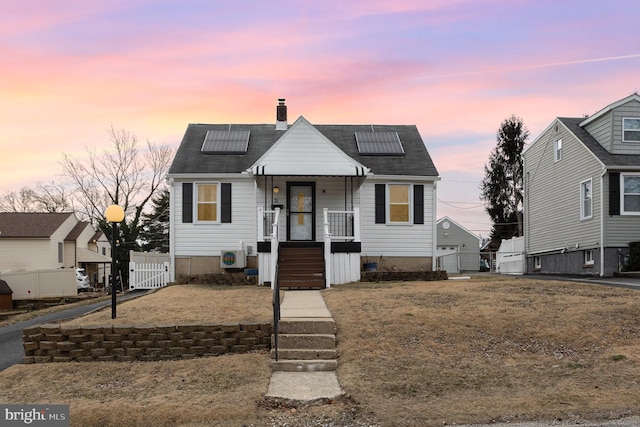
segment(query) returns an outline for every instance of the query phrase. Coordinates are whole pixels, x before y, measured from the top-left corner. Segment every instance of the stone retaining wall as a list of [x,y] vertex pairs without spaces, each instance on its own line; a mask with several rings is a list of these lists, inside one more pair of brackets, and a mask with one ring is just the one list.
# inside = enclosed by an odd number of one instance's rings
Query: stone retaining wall
[[171,326],[146,326],[73,327],[56,324],[43,324],[23,329],[23,340],[25,355],[22,363],[36,363],[86,361],[149,361],[182,359],[269,350],[272,331],[271,323],[246,323],[240,324],[179,325]]
[[374,272],[361,272],[361,282],[367,282],[392,281],[426,281],[447,280],[448,278],[446,271],[378,271]]

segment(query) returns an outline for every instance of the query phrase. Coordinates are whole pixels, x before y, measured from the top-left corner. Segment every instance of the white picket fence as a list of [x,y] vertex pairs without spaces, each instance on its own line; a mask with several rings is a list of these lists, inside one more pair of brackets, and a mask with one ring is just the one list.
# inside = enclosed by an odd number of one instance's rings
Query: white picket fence
[[129,262],[129,290],[144,289],[154,289],[166,286],[169,282],[171,277],[170,270],[170,262],[158,263],[143,263]]

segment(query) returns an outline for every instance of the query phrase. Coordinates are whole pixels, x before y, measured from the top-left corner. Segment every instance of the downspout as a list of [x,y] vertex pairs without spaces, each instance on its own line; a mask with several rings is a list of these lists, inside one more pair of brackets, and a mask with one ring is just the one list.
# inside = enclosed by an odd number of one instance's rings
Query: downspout
[[171,281],[175,282],[175,227],[174,223],[175,219],[175,212],[174,208],[175,204],[175,199],[174,178],[169,178],[169,197],[170,201],[169,212],[170,216],[169,239],[170,265],[171,269]]
[[604,166],[600,179],[600,240],[601,244],[600,251],[600,276],[604,278],[605,272],[605,231],[604,223],[605,219],[604,214],[604,178],[607,171]]
[[437,226],[436,222],[437,214],[437,182],[435,179],[433,182],[432,213],[432,220],[431,218],[432,226],[432,271],[436,271],[436,265],[437,241],[436,235],[437,237]]

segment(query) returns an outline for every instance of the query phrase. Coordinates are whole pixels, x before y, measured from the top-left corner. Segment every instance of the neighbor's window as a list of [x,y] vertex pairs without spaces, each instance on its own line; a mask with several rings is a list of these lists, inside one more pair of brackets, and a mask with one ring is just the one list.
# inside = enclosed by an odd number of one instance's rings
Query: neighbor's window
[[58,244],[58,261],[59,263],[63,263],[64,262],[63,251],[63,244],[64,243],[60,242]]
[[629,214],[636,215],[640,214],[640,174],[621,174],[621,184],[622,188],[621,195],[622,214]]
[[392,223],[410,223],[410,184],[388,184],[389,199],[389,221]]
[[585,250],[584,253],[584,265],[593,265],[594,263],[593,250]]
[[562,158],[562,139],[558,139],[555,143],[554,154],[554,161],[557,162],[561,160]]
[[640,142],[640,118],[623,118],[623,142]]
[[592,218],[592,180],[590,179],[580,183],[580,192],[581,212],[580,217],[582,220]]
[[534,256],[534,269],[541,269],[541,258],[538,256]]
[[212,184],[197,184],[197,212],[196,217],[198,222],[217,222],[218,220],[219,194],[217,182]]

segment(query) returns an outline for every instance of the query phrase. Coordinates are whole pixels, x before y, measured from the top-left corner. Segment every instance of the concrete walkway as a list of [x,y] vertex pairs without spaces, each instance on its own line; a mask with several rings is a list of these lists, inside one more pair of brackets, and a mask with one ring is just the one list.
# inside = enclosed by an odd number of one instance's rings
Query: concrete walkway
[[[272,375],[266,396],[267,399],[279,399],[291,402],[308,403],[319,401],[336,399],[344,394],[339,384],[335,371],[307,372],[292,372],[274,371]],[[331,314],[327,308],[320,291],[306,290],[298,290],[294,291],[285,291],[281,307],[281,320],[290,319],[332,319]]]

